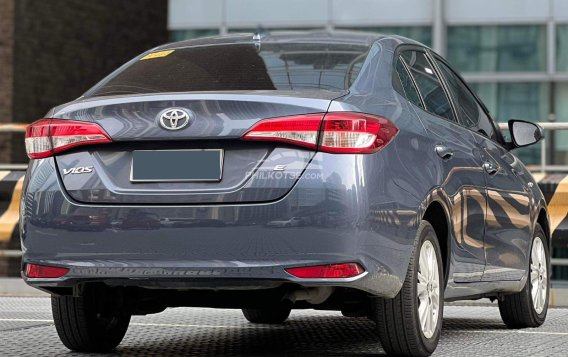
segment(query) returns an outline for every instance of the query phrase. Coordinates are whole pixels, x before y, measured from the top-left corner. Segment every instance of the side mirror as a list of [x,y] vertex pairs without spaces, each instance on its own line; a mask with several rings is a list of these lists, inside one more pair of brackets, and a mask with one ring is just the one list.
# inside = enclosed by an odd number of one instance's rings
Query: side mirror
[[511,135],[513,146],[515,148],[523,147],[528,146],[534,144],[538,142],[544,138],[543,129],[539,126],[531,122],[516,119],[512,119],[508,121],[509,130]]

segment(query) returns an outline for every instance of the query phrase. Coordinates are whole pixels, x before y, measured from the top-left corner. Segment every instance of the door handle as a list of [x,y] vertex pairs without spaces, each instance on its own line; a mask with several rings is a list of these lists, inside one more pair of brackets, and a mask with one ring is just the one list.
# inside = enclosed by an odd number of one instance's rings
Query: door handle
[[451,149],[446,146],[442,144],[439,144],[435,146],[435,150],[438,156],[444,160],[448,160],[452,158],[454,154],[454,153]]
[[482,164],[483,169],[490,175],[494,175],[498,172],[499,168],[499,167],[491,162],[487,161]]

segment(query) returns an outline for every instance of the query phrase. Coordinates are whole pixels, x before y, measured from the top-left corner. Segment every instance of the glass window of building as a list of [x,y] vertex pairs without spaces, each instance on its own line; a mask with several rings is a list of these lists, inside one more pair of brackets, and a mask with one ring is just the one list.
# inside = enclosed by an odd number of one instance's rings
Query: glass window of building
[[525,83],[511,82],[513,83],[473,83],[471,86],[483,101],[495,118],[500,122],[506,122],[511,118],[528,120],[533,121],[541,121],[547,118],[549,111],[549,87],[548,83],[533,82]]
[[219,35],[219,29],[191,29],[189,30],[176,30],[170,31],[170,40],[173,42],[177,41],[181,41],[191,39],[202,37],[213,36]]
[[399,35],[405,37],[410,38],[422,43],[427,46],[432,46],[432,32],[431,27],[427,26],[380,26],[378,27],[337,27],[336,30],[349,30],[371,32],[386,34],[392,34]]
[[[554,132],[550,131],[546,132],[547,136],[554,136],[555,151],[551,153],[553,156],[552,164],[566,165],[568,162],[568,130],[558,130]],[[554,112],[556,116],[556,120],[564,122],[568,121],[568,99],[568,83],[556,83],[554,86]]]
[[556,30],[556,70],[564,72],[568,71],[568,25],[557,25]]
[[544,25],[524,25],[514,26],[508,25],[506,26],[454,26],[448,27],[447,39],[448,59],[458,70],[468,72],[515,72],[546,71],[546,29]]
[[228,33],[255,33],[260,31],[264,32],[279,31],[288,31],[292,32],[303,31],[309,31],[326,30],[322,28],[308,28],[310,27],[304,28],[271,28],[269,29],[261,27],[259,28],[230,28],[228,29]]

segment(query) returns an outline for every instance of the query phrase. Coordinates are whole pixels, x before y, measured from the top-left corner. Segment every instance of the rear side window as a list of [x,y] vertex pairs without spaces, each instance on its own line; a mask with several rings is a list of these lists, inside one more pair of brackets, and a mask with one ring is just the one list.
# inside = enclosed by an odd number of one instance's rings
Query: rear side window
[[396,90],[408,100],[414,104],[424,109],[417,90],[415,85],[402,59],[403,58],[398,57],[396,61],[395,66],[395,71],[394,86]]
[[98,96],[128,94],[140,94],[170,92],[253,90],[318,90],[341,91],[347,89],[356,78],[366,57],[368,46],[347,44],[279,43],[267,43],[259,45],[247,44],[237,44],[197,46],[158,52],[157,56],[144,56],[87,92],[85,96]]
[[433,67],[423,52],[415,51],[403,51],[401,55],[412,75],[422,96],[426,110],[432,113],[452,121],[456,121],[449,101],[444,91],[440,81],[435,72]]
[[455,73],[452,69],[443,62],[437,59],[437,62],[443,75],[446,79],[450,92],[454,99],[459,117],[463,123],[463,125],[492,139],[497,140],[494,128],[489,117],[487,115],[467,86]]

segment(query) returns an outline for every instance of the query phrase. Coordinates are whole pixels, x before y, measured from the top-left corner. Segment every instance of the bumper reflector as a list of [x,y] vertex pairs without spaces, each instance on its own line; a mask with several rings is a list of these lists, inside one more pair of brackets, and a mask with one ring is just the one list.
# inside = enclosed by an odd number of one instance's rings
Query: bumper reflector
[[31,278],[59,278],[65,275],[69,272],[68,268],[59,267],[45,266],[33,264],[26,264],[25,273],[26,277]]
[[297,267],[284,269],[290,274],[298,278],[308,279],[325,278],[349,278],[357,276],[361,274],[365,271],[363,267],[357,263],[345,263],[343,264],[323,265],[315,266]]

